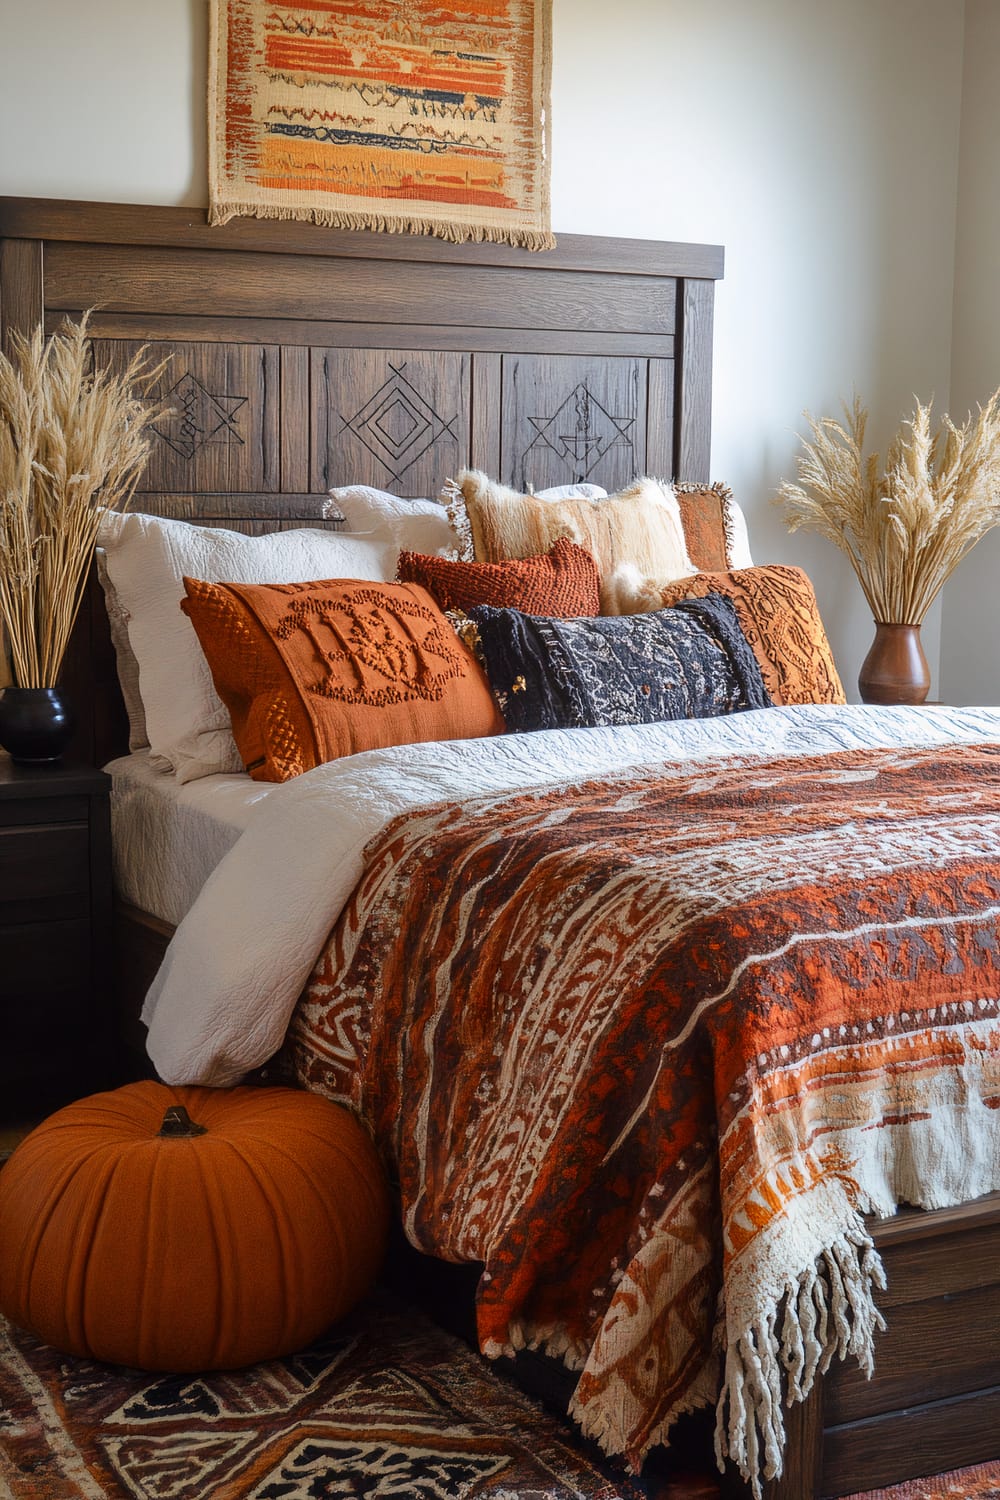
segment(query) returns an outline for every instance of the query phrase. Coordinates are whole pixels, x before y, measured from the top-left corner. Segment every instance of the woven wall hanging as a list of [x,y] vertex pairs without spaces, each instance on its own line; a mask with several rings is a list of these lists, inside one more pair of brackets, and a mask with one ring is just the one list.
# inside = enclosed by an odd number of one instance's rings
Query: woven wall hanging
[[285,5],[268,0],[211,0],[209,91],[210,223],[220,224],[237,215],[308,220],[334,227],[433,234],[451,240],[503,241],[533,249],[550,248],[548,131],[551,40],[551,0],[455,0],[368,0],[360,5],[327,0]]

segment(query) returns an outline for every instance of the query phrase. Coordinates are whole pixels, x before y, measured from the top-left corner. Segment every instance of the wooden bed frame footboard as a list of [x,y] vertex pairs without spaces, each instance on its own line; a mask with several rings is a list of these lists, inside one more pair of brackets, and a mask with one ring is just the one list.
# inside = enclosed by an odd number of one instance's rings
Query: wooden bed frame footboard
[[[325,490],[338,484],[369,484],[404,496],[435,495],[443,478],[463,467],[481,467],[513,485],[540,487],[587,478],[614,490],[642,471],[691,481],[713,479],[709,466],[714,285],[724,269],[721,247],[562,236],[556,250],[537,255],[503,246],[456,246],[424,237],[347,234],[306,225],[240,220],[212,229],[201,210],[0,198],[0,334],[55,327],[95,305],[92,329],[100,360],[121,367],[144,341],[172,360],[166,383],[173,412],[159,427],[137,509],[252,532],[331,523],[323,513]],[[873,1227],[890,1282],[883,1301],[889,1327],[876,1346],[876,1374],[869,1384],[847,1367],[832,1368],[808,1403],[790,1410],[785,1476],[767,1488],[767,1500],[800,1500],[845,1494],[1000,1455],[1000,1194],[952,1210],[904,1213]],[[126,727],[103,602],[94,582],[74,636],[64,681],[79,716],[75,755],[95,765],[126,749]],[[136,1072],[145,1066],[138,1007],[172,932],[162,920],[119,903],[116,913],[116,952],[122,1032]]]
[[879,1297],[888,1328],[876,1341],[875,1374],[869,1382],[849,1363],[832,1367],[808,1401],[785,1414],[790,1432],[783,1479],[765,1488],[766,1500],[794,1500],[850,1494],[1000,1457],[1000,1194],[995,1193],[974,1203],[932,1212],[908,1210],[871,1226],[886,1271],[887,1291]]

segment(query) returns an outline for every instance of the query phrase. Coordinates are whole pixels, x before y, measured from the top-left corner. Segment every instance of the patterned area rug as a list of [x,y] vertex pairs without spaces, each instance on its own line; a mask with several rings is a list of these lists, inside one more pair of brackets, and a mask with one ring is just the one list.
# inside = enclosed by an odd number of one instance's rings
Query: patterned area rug
[[380,1500],[635,1500],[646,1493],[575,1446],[566,1428],[496,1376],[462,1344],[395,1300],[381,1293],[330,1334],[299,1355],[238,1372],[189,1377],[156,1376],[66,1357],[0,1321],[0,1498],[19,1500]]
[[1000,1460],[985,1465],[953,1471],[930,1478],[913,1480],[897,1486],[847,1497],[846,1500],[1000,1500]]
[[[569,1430],[492,1371],[464,1345],[395,1298],[381,1292],[328,1336],[298,1355],[239,1372],[185,1377],[158,1376],[66,1357],[0,1320],[0,1500],[720,1500],[719,1479],[710,1466],[676,1472],[657,1454],[643,1483],[633,1482],[576,1443]],[[1000,1461],[861,1495],[849,1500],[1000,1500]]]

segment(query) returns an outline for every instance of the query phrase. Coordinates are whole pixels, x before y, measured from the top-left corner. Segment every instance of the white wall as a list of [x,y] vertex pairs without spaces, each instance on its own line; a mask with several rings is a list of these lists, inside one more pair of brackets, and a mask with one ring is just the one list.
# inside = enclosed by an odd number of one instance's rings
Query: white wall
[[0,192],[10,195],[194,206],[207,205],[206,111],[208,0],[31,0],[26,4],[0,0]]
[[[987,400],[1000,384],[1000,284],[998,280],[998,247],[1000,243],[1000,191],[997,186],[1000,152],[1000,7],[995,0],[967,0],[953,329],[952,412],[958,418]],[[958,569],[945,593],[941,658],[942,694],[955,703],[1000,703],[1000,587],[1000,530],[987,535]]]
[[[963,0],[589,0],[554,0],[552,223],[556,231],[722,242],[728,265],[717,298],[713,477],[726,479],[747,509],[758,559],[799,561],[810,569],[849,692],[872,633],[863,599],[839,553],[817,538],[789,537],[768,502],[782,476],[792,477],[803,408],[833,413],[855,387],[870,403],[874,438],[882,441],[919,394],[949,401],[953,267],[962,71]],[[207,201],[204,140],[205,0],[33,0],[29,7],[0,1],[0,140],[18,143],[0,158],[0,191],[14,194],[199,205]],[[924,631],[929,659],[937,665],[936,621]]]

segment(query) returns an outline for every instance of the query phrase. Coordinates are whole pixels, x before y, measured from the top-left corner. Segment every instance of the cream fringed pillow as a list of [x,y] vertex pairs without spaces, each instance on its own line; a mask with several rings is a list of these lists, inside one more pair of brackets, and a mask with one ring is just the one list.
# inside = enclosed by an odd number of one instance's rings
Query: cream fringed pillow
[[602,612],[606,612],[603,582],[623,564],[633,564],[641,573],[667,582],[695,572],[687,553],[677,498],[670,487],[645,476],[623,490],[604,498],[547,499],[518,492],[491,480],[480,471],[463,471],[455,482],[465,502],[476,561],[493,562],[545,554],[558,539],[566,537],[592,553],[602,578]]

